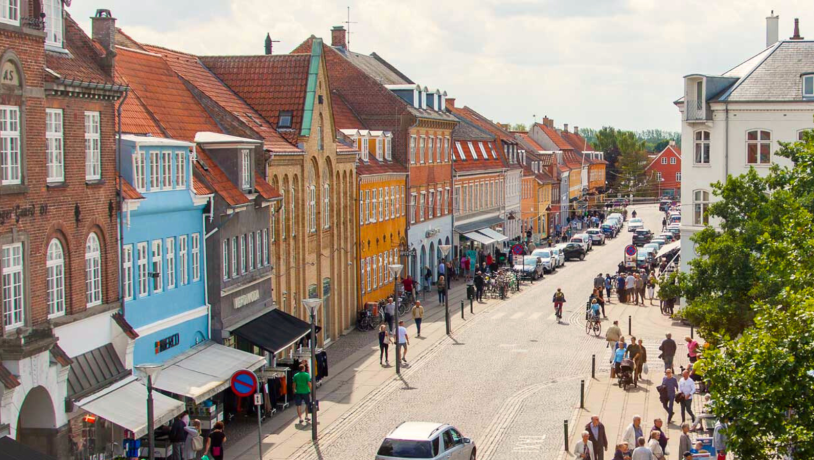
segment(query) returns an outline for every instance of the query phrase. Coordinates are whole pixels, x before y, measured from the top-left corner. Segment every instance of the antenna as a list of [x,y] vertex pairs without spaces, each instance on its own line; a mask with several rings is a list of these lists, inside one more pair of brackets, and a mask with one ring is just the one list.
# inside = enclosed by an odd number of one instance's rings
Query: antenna
[[347,19],[345,22],[347,25],[347,50],[350,51],[351,33],[351,26],[349,25],[354,24],[359,22],[351,21],[350,18],[350,6],[348,6],[347,9]]

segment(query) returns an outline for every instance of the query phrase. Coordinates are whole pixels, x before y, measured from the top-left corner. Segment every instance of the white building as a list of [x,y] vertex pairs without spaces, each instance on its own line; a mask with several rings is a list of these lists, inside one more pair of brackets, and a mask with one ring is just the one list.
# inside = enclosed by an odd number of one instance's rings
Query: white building
[[814,128],[814,42],[800,37],[798,23],[795,19],[794,35],[790,39],[778,41],[778,16],[772,16],[767,19],[767,48],[721,75],[691,74],[684,77],[684,96],[676,102],[682,117],[682,144],[686,153],[682,162],[682,186],[681,201],[683,213],[681,231],[682,248],[681,261],[683,271],[688,271],[688,262],[696,255],[690,238],[707,223],[714,225],[705,214],[710,202],[714,200],[711,184],[719,181],[724,182],[729,175],[737,176],[753,168],[765,175],[772,164],[789,164],[789,160],[773,155],[780,147],[779,142],[792,142],[800,139],[802,131]]

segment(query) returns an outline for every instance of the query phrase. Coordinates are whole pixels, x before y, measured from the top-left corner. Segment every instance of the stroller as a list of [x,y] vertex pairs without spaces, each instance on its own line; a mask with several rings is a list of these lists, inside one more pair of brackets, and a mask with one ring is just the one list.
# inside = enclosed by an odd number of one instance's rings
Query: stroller
[[632,359],[626,358],[621,361],[619,370],[617,373],[618,385],[626,390],[628,385],[632,385],[636,386],[633,379],[633,374],[635,371],[635,364]]

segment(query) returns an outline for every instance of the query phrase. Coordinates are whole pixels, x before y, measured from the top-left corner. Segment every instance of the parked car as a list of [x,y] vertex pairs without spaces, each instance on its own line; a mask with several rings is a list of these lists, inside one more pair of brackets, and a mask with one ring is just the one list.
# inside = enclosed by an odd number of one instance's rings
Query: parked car
[[550,249],[554,257],[557,262],[557,267],[563,266],[565,262],[565,257],[562,248],[565,244],[560,244],[556,246],[551,248]]
[[556,270],[557,266],[557,261],[554,257],[551,249],[547,248],[543,248],[534,250],[531,255],[540,258],[544,268],[545,272],[551,273]]
[[642,246],[650,242],[652,238],[652,234],[649,229],[644,228],[640,228],[635,230],[632,240],[632,244],[636,246]]
[[633,232],[638,228],[642,228],[644,225],[643,220],[640,218],[634,218],[629,221],[628,226],[628,232]]
[[606,218],[609,219],[617,219],[621,222],[623,222],[625,221],[625,217],[623,214],[619,213],[612,213]]
[[658,237],[664,238],[667,243],[672,243],[675,239],[673,233],[669,232],[663,232],[658,235]]
[[523,257],[523,263],[514,265],[513,269],[520,274],[521,278],[536,280],[544,276],[544,266],[542,261],[538,256],[528,255]]
[[592,239],[592,243],[599,245],[605,245],[605,233],[601,229],[597,228],[589,228],[585,233],[589,235]]
[[610,238],[614,238],[618,235],[619,228],[612,223],[606,222],[601,225],[601,230],[605,235],[606,237]]
[[651,242],[646,244],[643,246],[643,250],[651,252],[655,255],[659,250],[661,246],[662,245],[658,243],[653,240],[651,240]]
[[668,199],[662,199],[659,204],[659,211],[667,211],[671,205],[672,204],[672,200]]
[[661,247],[663,246],[668,242],[662,237],[655,237],[657,238],[653,238],[650,242],[650,244],[658,244],[660,248]]
[[680,225],[678,224],[670,224],[672,225],[668,225],[667,230],[673,234],[675,240],[676,239],[680,238]]
[[401,424],[386,437],[379,448],[375,460],[407,459],[424,459],[475,460],[477,449],[475,443],[470,439],[463,436],[460,431],[451,425],[426,422],[405,422]]
[[644,251],[639,251],[636,256],[637,258],[636,262],[638,268],[643,268],[647,266],[651,261],[653,257],[651,253]]
[[586,252],[585,246],[581,243],[574,242],[570,242],[564,245],[563,251],[565,260],[569,260],[574,259],[584,260]]
[[590,237],[584,234],[578,234],[571,238],[570,242],[577,243],[582,245],[586,253],[589,251],[592,245],[592,242]]

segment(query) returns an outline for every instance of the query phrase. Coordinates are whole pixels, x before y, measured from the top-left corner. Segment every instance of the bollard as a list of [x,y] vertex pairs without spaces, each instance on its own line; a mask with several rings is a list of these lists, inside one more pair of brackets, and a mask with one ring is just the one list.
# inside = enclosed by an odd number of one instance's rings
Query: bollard
[[462,319],[465,319],[464,312],[464,304],[462,300],[461,305],[461,315]]
[[473,300],[474,299],[470,298],[470,312],[474,313],[473,312]]
[[595,379],[596,359],[596,355],[592,355],[592,379]]
[[585,385],[585,381],[583,380],[581,380],[580,399],[580,408],[583,409],[584,409],[584,399]]
[[632,335],[632,316],[629,316],[629,331],[628,335]]
[[568,426],[568,420],[564,420],[564,450],[569,453],[568,438],[568,431],[569,433]]
[[691,324],[690,335],[691,339],[694,339],[694,328]]

